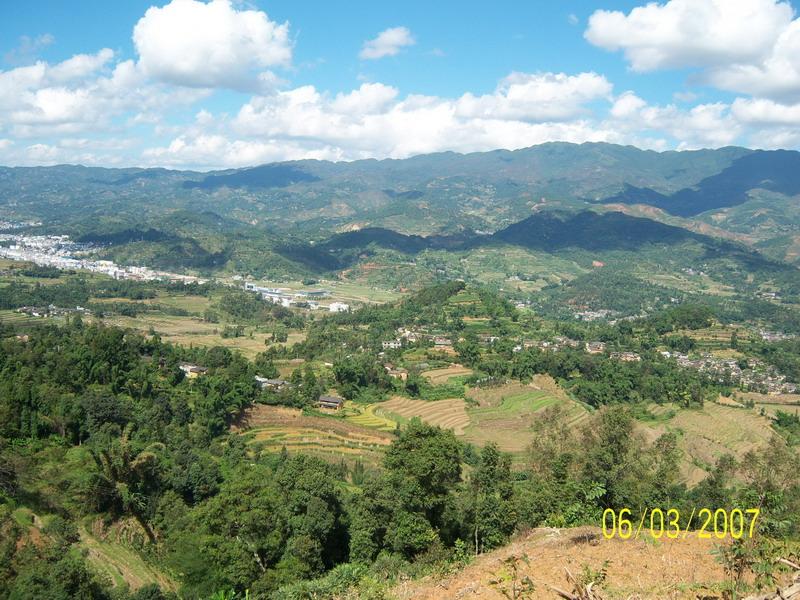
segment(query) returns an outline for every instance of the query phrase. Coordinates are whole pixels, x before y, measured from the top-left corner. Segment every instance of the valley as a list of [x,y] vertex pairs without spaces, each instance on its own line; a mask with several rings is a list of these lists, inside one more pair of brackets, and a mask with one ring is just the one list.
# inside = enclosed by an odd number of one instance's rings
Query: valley
[[[800,444],[800,277],[789,245],[747,219],[761,218],[764,195],[729,165],[753,154],[740,149],[702,152],[693,157],[652,154],[606,145],[563,145],[510,152],[499,171],[496,155],[436,155],[389,164],[296,163],[206,175],[168,171],[38,170],[35,186],[60,180],[64,190],[122,189],[131,184],[162,194],[162,201],[130,215],[121,199],[87,220],[91,203],[22,201],[5,218],[0,251],[0,530],[13,541],[7,565],[23,574],[27,551],[41,568],[57,560],[47,552],[63,552],[72,576],[124,598],[160,593],[166,598],[348,598],[504,597],[511,572],[530,577],[541,598],[569,585],[564,568],[601,587],[605,598],[718,596],[734,585],[720,558],[736,541],[692,536],[683,542],[605,540],[596,533],[606,509],[728,507],[760,502],[765,514],[757,539],[742,551],[796,556]],[[624,179],[580,171],[600,157],[626,167]],[[792,180],[777,178],[767,190],[776,203],[796,198]],[[750,566],[736,585],[755,591],[759,567]],[[711,189],[730,179],[736,198],[724,201]],[[788,582],[788,570],[770,562],[770,582]],[[768,153],[744,165],[772,172]],[[262,214],[277,198],[294,212]],[[788,212],[780,236],[793,235],[793,213]],[[224,199],[225,218],[203,202]],[[680,163],[680,183],[664,174]],[[640,565],[636,579],[622,564]]]

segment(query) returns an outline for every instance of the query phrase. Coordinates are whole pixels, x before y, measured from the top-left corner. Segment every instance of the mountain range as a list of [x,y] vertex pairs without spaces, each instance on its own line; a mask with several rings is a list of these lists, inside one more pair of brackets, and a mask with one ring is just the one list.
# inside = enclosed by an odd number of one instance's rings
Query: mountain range
[[514,285],[528,292],[581,277],[605,264],[650,281],[672,278],[671,287],[686,288],[685,273],[703,272],[707,279],[688,286],[696,291],[793,289],[800,260],[800,152],[764,151],[733,147],[712,150],[658,152],[602,143],[550,143],[519,150],[463,154],[447,152],[402,159],[333,162],[304,160],[204,173],[163,169],[114,169],[74,166],[0,168],[0,218],[39,219],[43,224],[32,231],[70,234],[73,238],[102,245],[104,254],[121,262],[206,272],[235,272],[257,277],[281,278],[326,275],[362,278],[371,284],[401,287],[444,277],[474,279],[500,287]]

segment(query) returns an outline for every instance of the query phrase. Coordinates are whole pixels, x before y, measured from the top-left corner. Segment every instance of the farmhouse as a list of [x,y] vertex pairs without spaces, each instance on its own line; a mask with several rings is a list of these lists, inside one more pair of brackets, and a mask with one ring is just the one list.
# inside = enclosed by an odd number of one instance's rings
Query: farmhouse
[[625,362],[640,362],[642,357],[638,354],[633,352],[614,352],[609,356],[613,359],[619,360]]
[[255,376],[255,380],[260,386],[263,389],[280,390],[289,385],[289,381],[281,379],[274,379]]
[[388,375],[393,378],[401,380],[405,382],[408,376],[408,372],[405,368],[397,367],[390,363],[385,363],[384,367]]
[[585,349],[590,354],[599,354],[604,352],[606,348],[606,344],[603,342],[596,341],[586,342]]
[[193,379],[205,374],[208,370],[207,368],[195,365],[189,364],[181,364],[179,367],[185,374],[187,378]]
[[397,349],[401,348],[402,344],[400,340],[394,339],[396,340],[382,341],[382,349]]
[[337,313],[340,312],[345,312],[349,311],[350,307],[348,304],[340,302],[332,302],[329,306],[329,311]]
[[317,403],[318,407],[327,409],[338,410],[343,406],[344,402],[342,398],[332,396],[324,395],[319,398]]

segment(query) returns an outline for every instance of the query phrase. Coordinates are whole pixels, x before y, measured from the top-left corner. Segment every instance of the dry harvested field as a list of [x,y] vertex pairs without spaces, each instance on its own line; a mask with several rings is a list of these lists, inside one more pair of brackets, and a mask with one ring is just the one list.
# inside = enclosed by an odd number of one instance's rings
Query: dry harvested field
[[[264,350],[267,346],[266,342],[271,334],[255,331],[253,327],[245,327],[245,336],[233,338],[223,338],[220,334],[225,325],[219,324],[207,323],[196,317],[172,316],[157,314],[145,314],[134,318],[121,316],[115,316],[105,320],[107,323],[146,332],[152,327],[165,341],[188,346],[208,347],[215,346],[221,346],[241,351],[243,355],[251,359]],[[287,343],[288,345],[302,341],[305,337],[305,333],[299,332],[289,332]]]
[[559,598],[550,586],[571,591],[565,579],[565,569],[578,576],[585,567],[598,571],[607,560],[607,580],[599,591],[606,600],[626,599],[653,600],[693,600],[709,595],[715,596],[725,578],[724,571],[712,553],[718,540],[700,539],[693,534],[672,541],[664,537],[659,541],[604,539],[598,528],[584,527],[575,529],[537,529],[500,549],[482,556],[461,571],[449,577],[434,576],[399,584],[393,591],[393,596],[399,600],[453,600],[467,598],[478,600],[499,600],[507,598],[493,581],[507,577],[503,561],[512,556],[528,558],[529,563],[519,562],[519,578],[530,577],[535,586],[534,598],[545,600]]
[[578,426],[590,417],[590,413],[586,408],[566,395],[550,377],[538,375],[531,384],[513,383],[494,388],[472,389],[467,393],[469,397],[479,405],[468,408],[470,424],[465,433],[467,440],[478,445],[484,445],[489,442],[495,442],[502,450],[518,454],[524,451],[530,443],[530,430],[536,418],[536,413],[550,406],[558,404],[566,408],[570,426]]
[[435,369],[423,372],[422,375],[428,378],[434,385],[441,385],[447,383],[451,377],[463,376],[467,376],[473,373],[472,369],[463,366],[458,364],[454,364],[446,368]]
[[279,360],[275,361],[275,365],[279,372],[280,377],[288,379],[291,375],[293,371],[300,367],[305,363],[305,359],[292,359],[288,360]]
[[736,397],[741,401],[752,400],[756,409],[759,411],[763,409],[765,414],[773,417],[778,410],[795,414],[800,414],[800,394],[781,394],[771,395],[752,392],[740,393]]
[[709,470],[723,454],[730,453],[739,458],[749,451],[767,445],[773,434],[769,419],[759,415],[753,410],[706,403],[702,409],[679,409],[673,405],[652,405],[649,410],[656,416],[665,417],[673,410],[675,415],[663,422],[653,425],[643,426],[650,440],[672,429],[681,433],[679,445],[684,450],[685,456],[681,469],[681,477],[690,485],[696,484],[706,476]]
[[396,415],[405,419],[417,417],[430,424],[453,430],[456,435],[463,435],[470,422],[464,399],[448,399],[433,401],[428,401],[399,397],[395,397],[390,400],[376,405],[376,414],[390,418]]
[[252,443],[259,443],[266,452],[280,452],[284,447],[290,452],[301,452],[317,456],[332,462],[360,459],[370,463],[380,463],[383,449],[395,438],[389,433],[356,425],[343,419],[309,416],[304,416],[300,410],[285,407],[258,405],[246,411],[242,419],[231,428],[236,432],[249,435]]

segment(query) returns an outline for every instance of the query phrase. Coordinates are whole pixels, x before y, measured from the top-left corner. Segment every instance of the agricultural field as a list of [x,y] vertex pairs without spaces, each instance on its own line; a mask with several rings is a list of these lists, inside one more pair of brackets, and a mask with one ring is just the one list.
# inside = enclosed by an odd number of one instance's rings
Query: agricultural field
[[56,317],[37,317],[18,312],[15,310],[0,310],[0,322],[10,325],[24,326],[44,323],[54,321],[58,323],[62,323],[64,318]]
[[376,414],[402,423],[416,417],[429,424],[452,430],[457,436],[463,436],[470,423],[470,418],[467,412],[465,400],[459,398],[430,401],[399,397],[395,397],[387,401],[374,405]]
[[[284,288],[293,292],[323,289],[331,291],[331,297],[324,300],[323,304],[334,301],[370,304],[393,302],[400,299],[404,294],[352,281],[337,281],[321,280],[313,285],[305,285],[299,281],[279,281],[259,280],[253,282],[260,286],[275,288]],[[241,288],[242,281],[235,281],[228,282]]]
[[707,402],[701,409],[682,409],[673,404],[651,405],[648,411],[657,418],[653,422],[642,425],[642,429],[647,437],[653,440],[667,431],[676,431],[679,435],[679,446],[684,452],[684,460],[681,466],[681,477],[688,485],[694,485],[703,479],[721,456],[728,453],[740,458],[750,451],[766,446],[774,433],[768,418],[761,416],[754,410],[721,405]]
[[382,410],[383,403],[366,405],[348,401],[343,408],[343,415],[346,420],[359,426],[372,428],[387,432],[395,430],[398,424],[398,420],[385,416]]
[[779,410],[795,414],[800,414],[800,394],[764,394],[753,392],[738,392],[736,396],[740,402],[745,402],[752,401],[755,409],[760,412],[763,410],[764,414],[772,416]]
[[[195,317],[165,315],[160,313],[146,313],[135,318],[117,315],[103,320],[107,323],[148,333],[151,328],[161,336],[162,340],[187,346],[199,346],[203,347],[220,346],[241,351],[244,356],[251,359],[271,344],[271,332],[259,331],[259,327],[245,326],[244,336],[224,338],[220,335],[225,325],[217,323],[209,323]],[[287,344],[297,343],[305,338],[305,333],[292,331],[288,335]]]
[[113,582],[115,588],[126,587],[132,590],[136,590],[146,585],[155,583],[165,590],[176,591],[178,586],[171,578],[144,561],[141,556],[124,543],[112,539],[114,531],[109,535],[102,536],[85,528],[80,528],[80,547],[86,551],[88,561],[100,574],[104,575]]
[[518,459],[530,443],[530,431],[538,412],[550,406],[558,404],[565,407],[570,426],[578,426],[589,418],[590,412],[586,407],[568,397],[549,376],[537,376],[531,384],[508,384],[496,388],[480,389],[470,389],[467,393],[468,400],[457,398],[438,400],[425,400],[396,396],[387,401],[369,405],[362,405],[351,402],[345,404],[345,419],[351,423],[380,430],[393,431],[398,424],[402,427],[411,419],[416,417],[427,423],[451,430],[465,440],[480,446],[493,441],[503,450],[514,453]]
[[695,341],[696,345],[696,351],[709,351],[720,357],[735,356],[739,356],[739,353],[730,349],[730,341],[732,335],[735,331],[740,341],[747,340],[752,333],[751,331],[744,327],[732,325],[721,325],[717,324],[710,327],[693,330],[682,330],[676,331],[673,335],[683,336],[684,335]]
[[473,389],[468,392],[468,398],[477,405],[467,409],[470,419],[470,425],[465,432],[465,436],[468,441],[481,446],[494,441],[503,450],[520,456],[530,443],[530,431],[539,411],[558,404],[564,407],[570,426],[578,426],[589,418],[590,412],[586,407],[568,397],[551,378],[544,376],[537,376],[531,384],[512,383],[495,388],[481,389]]
[[390,433],[357,424],[350,420],[333,416],[329,417],[304,415],[301,410],[275,406],[257,405],[247,411],[242,419],[234,426],[233,430],[246,436],[251,447],[256,451],[271,452],[280,452],[284,448],[291,453],[301,453],[313,455],[331,462],[354,462],[359,459],[368,464],[376,465],[380,463],[383,451],[394,438]]
[[422,372],[421,374],[425,377],[429,379],[432,384],[437,385],[442,385],[448,383],[452,378],[469,376],[473,373],[472,369],[457,364],[453,364],[445,368],[435,369]]

